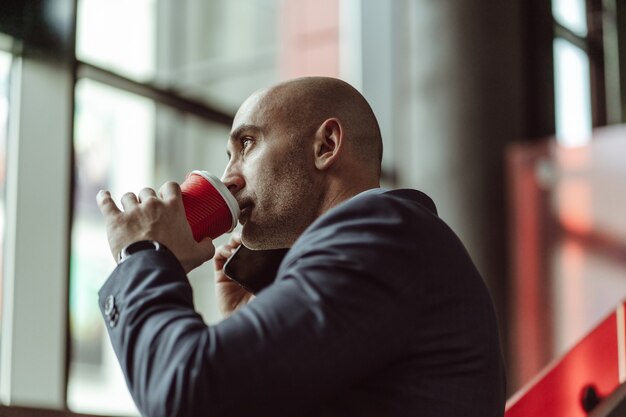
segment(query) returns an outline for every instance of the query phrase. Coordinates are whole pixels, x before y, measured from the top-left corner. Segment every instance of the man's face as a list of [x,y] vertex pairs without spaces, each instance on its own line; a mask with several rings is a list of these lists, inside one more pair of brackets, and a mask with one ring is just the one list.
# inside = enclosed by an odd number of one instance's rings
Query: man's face
[[315,187],[311,143],[307,138],[292,137],[277,119],[276,112],[280,110],[280,106],[273,106],[276,100],[264,93],[258,93],[249,98],[240,108],[235,117],[228,145],[229,162],[222,179],[236,198],[241,208],[240,222],[243,226],[242,236],[245,246],[254,249],[271,249],[291,246],[293,242],[313,220],[318,207],[314,194]]

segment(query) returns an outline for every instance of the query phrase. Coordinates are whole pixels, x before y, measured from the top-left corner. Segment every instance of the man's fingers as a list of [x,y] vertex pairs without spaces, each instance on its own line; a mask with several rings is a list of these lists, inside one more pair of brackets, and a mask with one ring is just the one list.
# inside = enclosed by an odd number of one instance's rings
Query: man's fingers
[[216,249],[215,258],[228,259],[241,244],[241,238],[238,234],[233,234],[230,239],[230,240],[227,244],[220,246]]
[[108,191],[101,190],[96,196],[97,204],[102,214],[106,217],[121,213]]
[[133,192],[129,192],[124,194],[121,198],[121,204],[125,211],[128,211],[138,205],[138,201],[136,196]]
[[155,190],[151,188],[143,188],[138,194],[138,199],[140,203],[144,203],[147,199],[152,198],[157,198],[157,196]]
[[231,235],[231,238],[230,240],[231,244],[236,242],[237,246],[242,244],[242,237],[240,232],[236,232]]
[[237,248],[242,245],[241,235],[239,234],[233,234],[230,239],[226,246],[233,250]]
[[234,250],[234,248],[233,247],[226,245],[222,245],[224,246],[221,246],[216,249],[215,258],[219,258],[225,260],[229,258],[232,254]]
[[178,183],[172,181],[168,181],[161,186],[159,190],[159,195],[164,199],[177,199],[181,197],[181,191],[180,187]]

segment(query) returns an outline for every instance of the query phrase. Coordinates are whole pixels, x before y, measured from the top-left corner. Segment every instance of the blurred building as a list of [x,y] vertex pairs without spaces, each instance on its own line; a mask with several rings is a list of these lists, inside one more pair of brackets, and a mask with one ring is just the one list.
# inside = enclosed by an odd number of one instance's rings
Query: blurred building
[[[96,292],[114,267],[94,195],[101,188],[112,190],[115,197],[169,180],[182,181],[193,168],[221,173],[226,164],[225,143],[236,108],[251,92],[287,78],[308,75],[337,76],[351,83],[366,96],[378,117],[384,137],[383,181],[386,187],[413,187],[424,191],[435,200],[442,218],[458,233],[484,277],[496,303],[512,395],[557,356],[571,347],[626,296],[626,222],[622,214],[626,195],[625,151],[626,95],[626,3],[619,0],[491,0],[457,1],[397,0],[4,0],[0,6],[0,240],[2,244],[0,286],[0,403],[106,415],[137,414],[111,348],[96,304]],[[213,297],[211,264],[191,273],[196,305],[209,324],[219,320]]]

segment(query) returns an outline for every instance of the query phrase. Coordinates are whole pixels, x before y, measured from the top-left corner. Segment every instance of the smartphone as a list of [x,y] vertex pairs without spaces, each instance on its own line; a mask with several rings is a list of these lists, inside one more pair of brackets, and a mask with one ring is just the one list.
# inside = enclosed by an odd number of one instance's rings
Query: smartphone
[[224,273],[231,279],[253,294],[257,293],[274,282],[280,265],[289,249],[252,250],[241,244],[227,261],[224,266]]

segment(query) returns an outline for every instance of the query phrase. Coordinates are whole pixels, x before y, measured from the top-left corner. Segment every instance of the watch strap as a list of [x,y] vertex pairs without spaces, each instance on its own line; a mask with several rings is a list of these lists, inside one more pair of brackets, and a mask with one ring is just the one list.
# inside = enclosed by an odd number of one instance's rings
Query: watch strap
[[119,255],[118,264],[122,262],[126,259],[133,254],[144,250],[169,251],[164,245],[157,241],[151,240],[143,240],[134,242],[126,246],[121,250]]

